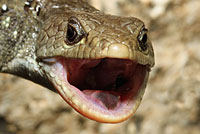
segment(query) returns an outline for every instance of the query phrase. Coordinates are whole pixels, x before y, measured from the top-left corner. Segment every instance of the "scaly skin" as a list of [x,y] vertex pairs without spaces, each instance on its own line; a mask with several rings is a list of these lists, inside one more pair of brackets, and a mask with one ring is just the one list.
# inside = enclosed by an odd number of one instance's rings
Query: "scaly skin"
[[[114,123],[123,121],[133,115],[139,105],[142,98],[147,81],[150,68],[154,66],[154,55],[152,45],[146,35],[146,40],[142,38],[144,43],[143,44],[139,41],[141,33],[146,33],[144,23],[140,20],[136,18],[115,16],[106,14],[94,8],[87,3],[80,0],[34,0],[30,1],[22,0],[1,0],[0,5],[1,9],[0,14],[0,72],[13,74],[30,80],[59,93],[72,107],[85,116],[96,121]],[[78,98],[76,93],[72,91],[72,87],[68,86],[60,74],[57,74],[58,68],[64,68],[59,63],[60,57],[67,59],[103,59],[107,58],[118,59],[124,59],[132,61],[145,67],[144,81],[138,94],[134,99],[135,103],[134,107],[125,115],[115,115],[109,114],[109,111],[98,111],[83,103],[82,97]],[[73,26],[76,30],[77,38],[72,41],[67,39],[74,34],[69,32],[69,26]]]

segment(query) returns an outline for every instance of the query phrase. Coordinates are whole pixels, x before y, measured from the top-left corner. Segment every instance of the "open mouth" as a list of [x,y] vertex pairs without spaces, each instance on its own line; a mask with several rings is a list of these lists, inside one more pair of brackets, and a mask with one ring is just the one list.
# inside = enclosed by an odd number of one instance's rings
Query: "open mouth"
[[144,89],[146,85],[146,81],[148,77],[148,67],[144,65],[139,64],[136,62],[130,60],[110,58],[106,58],[93,60],[87,59],[67,59],[62,57],[57,59],[57,62],[53,66],[54,69],[52,70],[57,78],[53,83],[55,87],[61,96],[73,107],[80,113],[89,118],[101,122],[109,122],[111,123],[120,122],[128,118],[133,115],[137,108],[140,102],[144,92]]

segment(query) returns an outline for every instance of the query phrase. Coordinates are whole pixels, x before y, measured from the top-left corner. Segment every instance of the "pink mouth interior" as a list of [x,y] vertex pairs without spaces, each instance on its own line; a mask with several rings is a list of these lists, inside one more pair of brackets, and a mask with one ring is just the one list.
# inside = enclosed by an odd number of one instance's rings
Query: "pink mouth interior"
[[[146,66],[141,65],[129,60],[117,59],[109,59],[107,58],[103,59],[91,60],[67,59],[61,58],[61,63],[66,70],[68,83],[81,91],[89,101],[92,101],[92,104],[95,104],[102,109],[107,110],[118,110],[125,105],[129,105],[129,102],[131,102],[137,94],[143,84],[146,74]],[[130,103],[131,105],[134,103]]]

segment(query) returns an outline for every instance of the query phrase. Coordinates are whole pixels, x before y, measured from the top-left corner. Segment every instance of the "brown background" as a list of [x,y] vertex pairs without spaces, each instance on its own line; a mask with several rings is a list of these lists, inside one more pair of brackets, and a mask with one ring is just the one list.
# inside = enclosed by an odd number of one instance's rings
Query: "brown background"
[[136,113],[134,117],[129,120],[119,124],[102,124],[87,119],[74,112],[58,95],[28,81],[15,77],[3,74],[0,75],[0,134],[13,133],[22,134],[200,134],[200,0],[90,0],[91,4],[108,13],[126,16],[135,16],[145,21],[150,31],[152,41],[154,45],[156,60],[156,65],[152,70],[148,86],[142,103]]

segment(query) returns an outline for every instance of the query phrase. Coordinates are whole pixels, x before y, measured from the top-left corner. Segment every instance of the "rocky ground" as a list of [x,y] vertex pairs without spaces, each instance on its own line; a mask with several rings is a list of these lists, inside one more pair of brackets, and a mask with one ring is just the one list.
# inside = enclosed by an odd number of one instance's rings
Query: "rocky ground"
[[108,13],[116,14],[126,16],[135,16],[144,20],[149,29],[155,52],[156,64],[152,70],[148,86],[142,103],[136,113],[134,117],[127,121],[115,125],[98,123],[87,119],[74,112],[58,95],[28,81],[15,77],[3,74],[0,75],[0,134],[200,134],[200,47],[200,0],[111,0],[90,0],[91,3],[98,8]]

